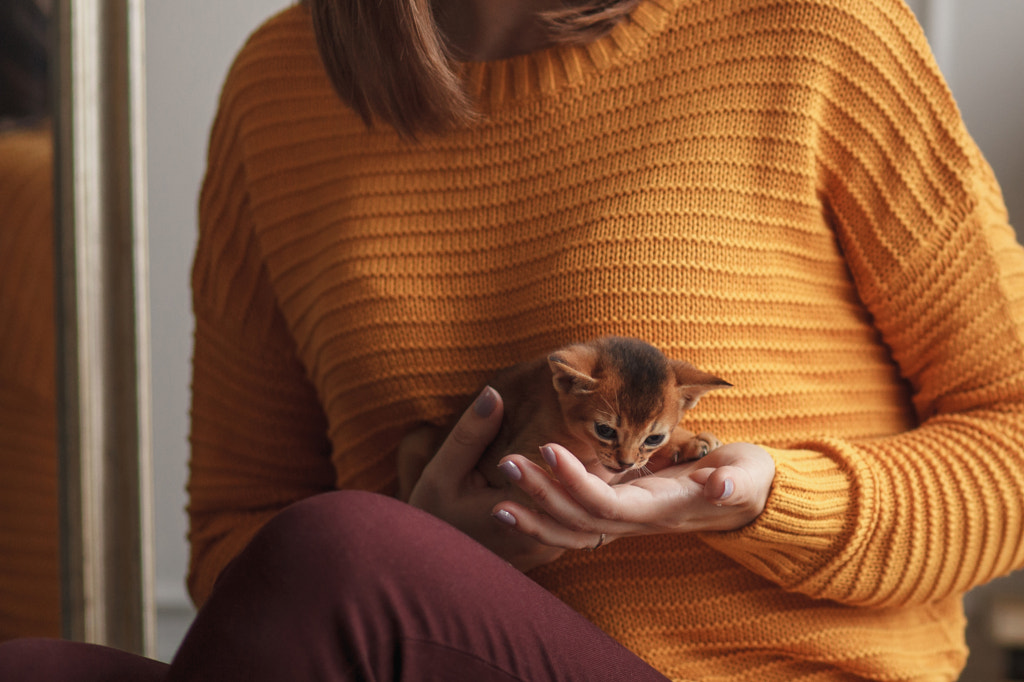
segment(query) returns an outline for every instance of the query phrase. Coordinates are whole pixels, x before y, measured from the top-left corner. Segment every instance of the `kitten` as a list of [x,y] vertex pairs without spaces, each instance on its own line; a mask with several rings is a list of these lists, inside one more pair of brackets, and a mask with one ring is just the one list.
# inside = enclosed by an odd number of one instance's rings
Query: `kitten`
[[[517,365],[498,373],[489,383],[504,399],[504,417],[500,431],[481,458],[478,469],[493,487],[508,485],[495,465],[510,452],[527,456],[544,466],[538,449],[549,442],[563,445],[586,465],[600,463],[602,470],[590,465],[590,471],[606,471],[605,480],[615,482],[639,474],[652,459],[667,463],[699,459],[721,444],[714,435],[707,433],[695,434],[679,426],[680,418],[708,391],[732,385],[683,361],[670,359],[648,343],[632,338],[608,337],[561,348],[547,356]],[[412,462],[403,454],[417,447],[399,448],[400,493],[405,500],[427,461]],[[425,437],[422,433],[413,432],[407,439]]]

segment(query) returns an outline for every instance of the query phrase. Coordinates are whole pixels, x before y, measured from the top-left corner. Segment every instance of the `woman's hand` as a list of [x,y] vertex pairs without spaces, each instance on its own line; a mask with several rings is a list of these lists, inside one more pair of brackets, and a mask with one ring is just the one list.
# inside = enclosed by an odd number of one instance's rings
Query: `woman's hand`
[[491,510],[505,500],[510,489],[491,487],[476,467],[481,455],[500,429],[503,407],[500,396],[493,388],[486,387],[460,419],[435,455],[420,450],[431,447],[431,439],[413,436],[404,440],[400,446],[399,459],[430,459],[409,495],[409,503],[432,514],[461,530],[509,562],[519,570],[525,571],[554,560],[564,552],[564,548],[546,545],[515,531],[491,517]]
[[774,462],[770,454],[761,447],[747,443],[729,443],[716,449],[701,460],[665,468],[651,475],[612,485],[587,470],[570,452],[558,445],[547,446],[541,450],[552,469],[551,475],[522,455],[511,455],[503,459],[500,467],[509,479],[532,498],[540,513],[513,501],[502,501],[492,511],[499,520],[544,544],[555,547],[585,549],[608,543],[620,537],[665,533],[736,530],[753,521],[765,507],[775,473]]

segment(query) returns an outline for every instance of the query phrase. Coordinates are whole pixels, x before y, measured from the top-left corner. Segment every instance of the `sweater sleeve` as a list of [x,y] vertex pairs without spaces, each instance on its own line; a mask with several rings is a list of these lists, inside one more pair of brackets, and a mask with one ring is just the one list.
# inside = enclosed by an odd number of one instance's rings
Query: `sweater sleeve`
[[951,596],[1024,565],[1024,384],[1024,252],[1015,240],[994,176],[964,128],[957,109],[908,10],[885,0],[848,4],[853,20],[838,24],[832,51],[822,52],[826,69],[818,107],[820,192],[864,304],[911,390],[919,425],[909,432],[855,443],[821,437],[784,449],[771,449],[778,470],[765,512],[753,523],[737,532],[705,535],[707,542],[757,573],[791,590],[852,605],[885,606],[928,602]]
[[188,482],[191,556],[188,585],[197,606],[205,602],[219,573],[267,520],[290,503],[332,488],[334,477],[325,417],[315,391],[295,353],[294,344],[280,312],[253,231],[239,131],[241,123],[233,82],[229,75],[211,135],[207,174],[201,194],[199,215],[200,231],[192,275],[195,326],[192,385],[190,478]]

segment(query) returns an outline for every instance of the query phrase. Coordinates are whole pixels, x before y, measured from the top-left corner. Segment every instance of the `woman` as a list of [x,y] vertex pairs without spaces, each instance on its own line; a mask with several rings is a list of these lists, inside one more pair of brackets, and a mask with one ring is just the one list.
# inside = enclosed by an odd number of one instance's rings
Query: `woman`
[[[968,135],[910,11],[900,2],[643,0],[562,8],[559,3],[448,2],[432,13],[424,2],[312,2],[283,11],[252,36],[227,79],[212,136],[193,279],[196,320],[190,508],[193,555],[189,584],[201,612],[169,672],[169,679],[391,678],[435,674],[440,679],[955,679],[966,655],[960,598],[969,588],[1024,565],[1021,504],[1024,362],[1019,276],[1024,264],[991,172]],[[546,450],[553,478],[518,453],[505,458],[501,470],[538,502],[535,512],[482,485],[473,465],[500,419],[501,397],[485,389],[424,472],[407,505],[394,501],[397,451],[423,449],[410,434],[423,422],[442,422],[496,370],[572,341],[610,334],[637,336],[734,384],[706,398],[687,418],[728,443],[702,461],[609,487],[557,445]]]
[[[213,135],[194,276],[197,321],[191,495],[194,597],[202,605],[222,568],[283,505],[332,488],[393,492],[397,443],[418,423],[444,420],[495,371],[574,340],[614,333],[640,337],[730,381],[736,387],[707,397],[688,418],[731,444],[697,469],[719,472],[704,495],[694,498],[692,468],[658,472],[672,499],[698,500],[669,520],[663,507],[640,507],[636,524],[602,519],[627,514],[637,486],[604,489],[559,455],[555,485],[520,456],[510,459],[549,514],[537,516],[439,465],[428,471],[411,501],[479,539],[670,678],[824,676],[954,678],[965,657],[959,597],[969,588],[1022,565],[1020,480],[1022,359],[1017,277],[1022,262],[990,171],[969,138],[910,11],[899,2],[692,2],[657,0],[558,13],[552,31],[534,14],[558,3],[447,2],[434,18],[418,3],[316,3],[287,10],[254,35],[231,70]],[[490,512],[547,546],[514,544]],[[731,479],[738,507],[713,506]]]

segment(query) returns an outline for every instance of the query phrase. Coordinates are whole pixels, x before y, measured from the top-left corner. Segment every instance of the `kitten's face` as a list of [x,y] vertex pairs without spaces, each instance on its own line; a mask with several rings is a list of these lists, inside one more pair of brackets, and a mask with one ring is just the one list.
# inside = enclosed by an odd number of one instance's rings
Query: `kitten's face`
[[695,405],[701,396],[709,390],[725,387],[728,383],[684,362],[669,359],[651,345],[634,339],[609,338],[571,346],[557,351],[548,358],[555,386],[566,422],[576,437],[593,444],[599,462],[608,470],[617,473],[643,468],[657,451],[670,443],[672,435],[683,413]]
[[622,418],[620,414],[599,407],[593,411],[593,418],[580,424],[586,429],[589,441],[593,443],[599,462],[610,471],[616,473],[643,468],[654,454],[669,442],[670,436],[679,419],[678,401],[675,400],[655,418],[644,423],[634,423]]

